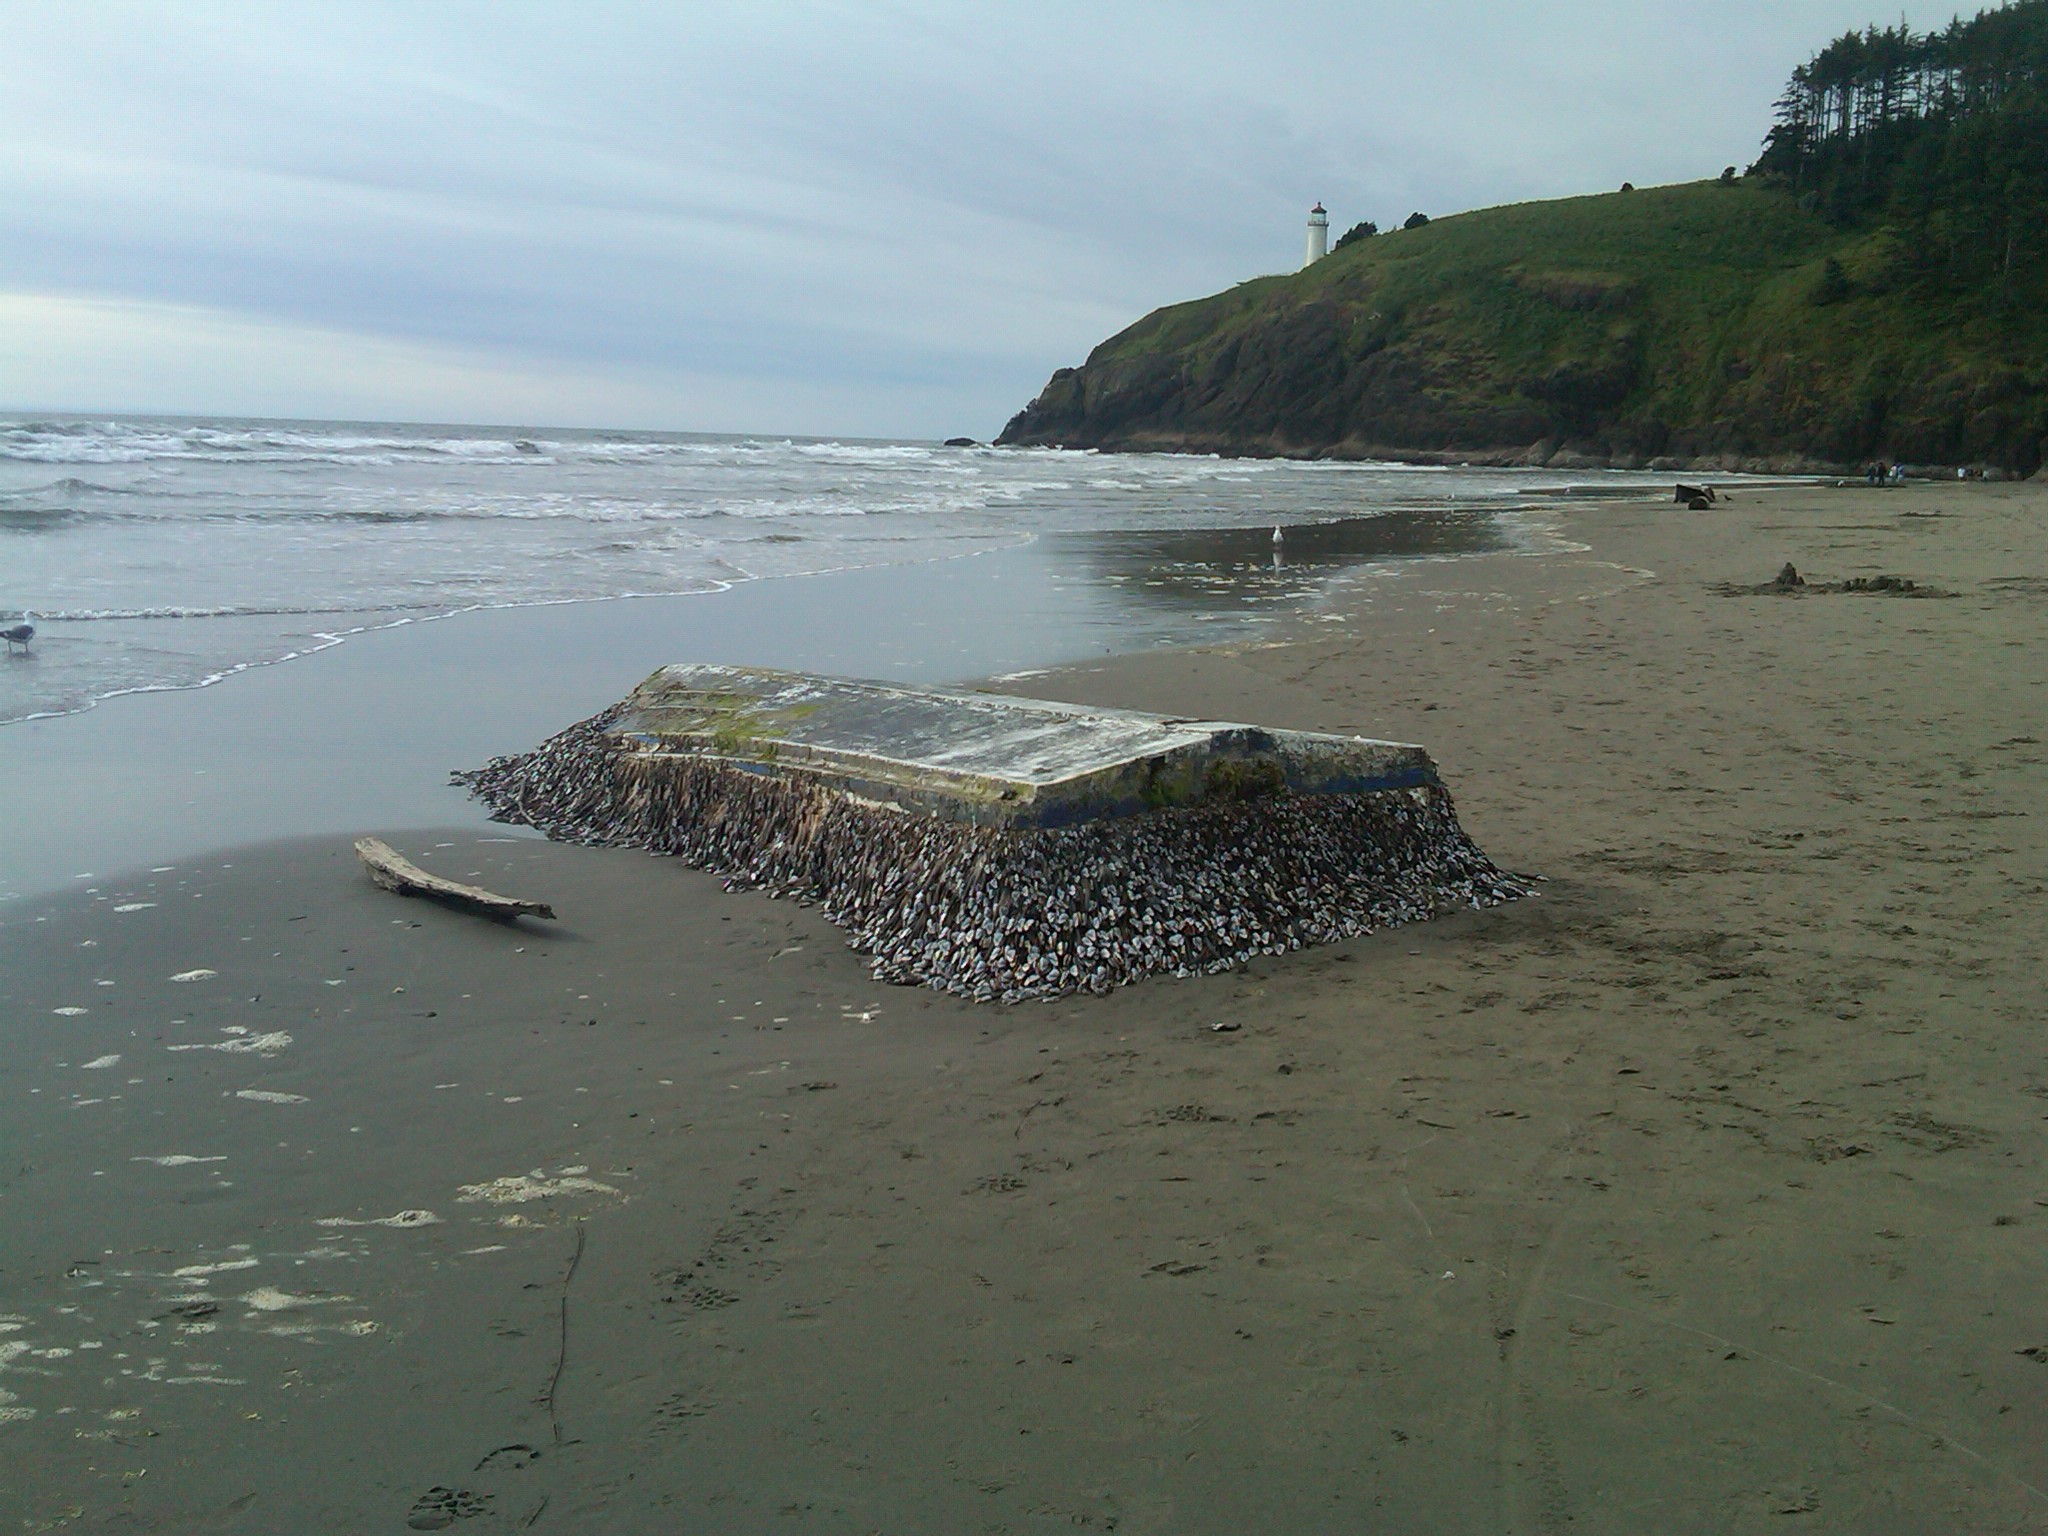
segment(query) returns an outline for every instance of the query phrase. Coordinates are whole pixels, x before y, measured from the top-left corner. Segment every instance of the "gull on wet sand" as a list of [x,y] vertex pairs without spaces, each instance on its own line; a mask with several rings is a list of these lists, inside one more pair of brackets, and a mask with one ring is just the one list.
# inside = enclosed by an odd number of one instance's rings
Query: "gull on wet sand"
[[0,640],[6,641],[10,654],[14,646],[19,645],[25,652],[35,633],[33,625],[23,622],[0,631]]

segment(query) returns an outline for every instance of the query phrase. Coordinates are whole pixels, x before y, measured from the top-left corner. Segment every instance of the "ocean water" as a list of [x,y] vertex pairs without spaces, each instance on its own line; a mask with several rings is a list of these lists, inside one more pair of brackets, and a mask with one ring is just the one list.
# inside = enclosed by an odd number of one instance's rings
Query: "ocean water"
[[1334,575],[1377,562],[1542,544],[1558,496],[1641,492],[1662,478],[1030,450],[950,449],[927,443],[318,422],[17,416],[0,420],[0,620],[35,623],[34,647],[0,663],[0,723],[75,711],[121,693],[193,687],[330,647],[363,632],[475,609],[706,592],[797,575],[967,557],[1035,541],[1046,543],[1069,580],[1090,588],[1092,613],[1124,616],[1142,644],[1213,634],[1216,624],[1258,624],[1316,601]]

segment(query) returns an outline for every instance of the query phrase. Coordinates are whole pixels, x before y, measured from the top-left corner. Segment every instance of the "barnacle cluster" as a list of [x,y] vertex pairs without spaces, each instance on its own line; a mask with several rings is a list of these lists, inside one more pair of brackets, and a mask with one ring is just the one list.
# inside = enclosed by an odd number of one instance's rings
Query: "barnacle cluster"
[[1284,795],[1141,812],[1052,829],[977,826],[865,799],[801,773],[702,752],[675,752],[614,732],[617,708],[566,729],[537,748],[453,777],[489,806],[494,820],[529,825],[562,842],[652,850],[719,874],[729,889],[754,888],[816,904],[885,981],[923,984],[978,1001],[1014,1001],[1109,989],[1157,972],[1184,975],[1225,970],[1257,954],[1275,954],[1531,894],[1531,883],[1498,869],[1459,827],[1449,795],[1439,784],[1355,793]]

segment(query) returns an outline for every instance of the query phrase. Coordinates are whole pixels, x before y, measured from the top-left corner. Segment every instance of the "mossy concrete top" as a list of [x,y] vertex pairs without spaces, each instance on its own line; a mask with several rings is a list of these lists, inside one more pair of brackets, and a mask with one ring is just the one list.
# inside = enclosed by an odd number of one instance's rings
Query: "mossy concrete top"
[[962,690],[917,687],[760,668],[689,664],[663,667],[632,692],[610,731],[641,753],[717,760],[745,771],[815,780],[864,798],[944,819],[983,825],[1048,828],[1159,809],[1274,797],[1408,788],[1436,782],[1435,765],[1418,745],[1099,708]]

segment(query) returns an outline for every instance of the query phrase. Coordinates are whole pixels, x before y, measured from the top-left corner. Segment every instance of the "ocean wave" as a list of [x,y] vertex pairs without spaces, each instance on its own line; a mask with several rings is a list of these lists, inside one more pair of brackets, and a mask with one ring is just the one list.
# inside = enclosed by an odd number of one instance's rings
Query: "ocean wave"
[[500,465],[544,463],[549,455],[512,437],[375,434],[347,431],[328,432],[266,428],[173,427],[155,424],[15,422],[0,424],[0,460],[37,463],[138,463],[162,460],[231,464],[313,464],[336,465],[450,461]]
[[86,519],[88,515],[73,507],[37,505],[0,505],[0,530],[31,534],[47,532],[64,525],[69,525]]
[[542,458],[507,449],[483,453],[419,444],[363,451],[320,450],[273,446],[229,447],[128,443],[39,444],[25,445],[0,443],[0,460],[49,464],[127,464],[182,462],[233,465],[276,465],[385,466],[453,459],[475,464],[528,466],[543,462]]
[[47,496],[125,496],[141,494],[136,488],[103,484],[71,476],[67,476],[40,486],[0,493],[0,506]]
[[[561,494],[503,495],[490,501],[431,505],[367,497],[344,506],[267,509],[260,514],[266,521],[314,522],[340,520],[370,523],[487,522],[529,523],[555,521],[606,525],[695,523],[727,518],[745,521],[904,516],[937,517],[978,514],[993,504],[1011,504],[1032,492],[1032,487],[992,483],[976,487],[841,489],[749,495],[706,492],[690,499],[656,501]],[[224,509],[219,515],[246,515]]]
[[9,622],[28,620],[36,625],[235,618],[315,617],[411,611],[437,611],[446,607],[445,603],[383,602],[372,606],[359,603],[278,604],[170,605],[129,608],[71,608],[18,610],[8,617]]
[[536,467],[556,463],[625,464],[674,461],[755,467],[762,459],[781,456],[847,468],[866,466],[897,473],[907,468],[971,475],[979,472],[975,463],[922,444],[759,437],[724,438],[542,433],[513,435],[491,430],[367,430],[346,424],[190,423],[163,421],[0,419],[0,461],[59,464],[119,464],[161,462],[232,464],[387,465],[450,462],[479,465]]
[[[805,457],[840,462],[898,466],[913,463],[922,464],[937,458],[936,450],[926,446],[906,444],[854,444],[826,441],[805,443],[789,442],[781,446]],[[972,471],[972,466],[947,461],[947,468]]]

